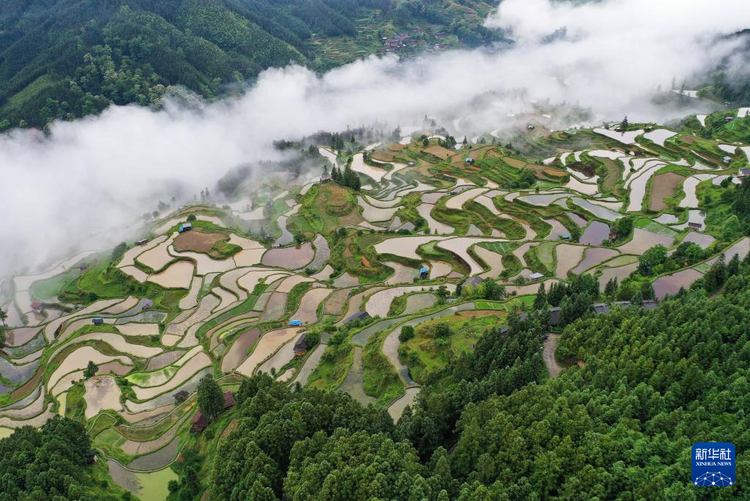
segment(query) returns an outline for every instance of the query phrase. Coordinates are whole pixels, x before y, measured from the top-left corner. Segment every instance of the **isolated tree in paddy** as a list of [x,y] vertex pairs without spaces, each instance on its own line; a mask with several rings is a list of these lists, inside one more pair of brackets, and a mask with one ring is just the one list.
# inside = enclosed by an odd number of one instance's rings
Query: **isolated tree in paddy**
[[1,321],[3,325],[6,326],[7,314],[1,307],[0,310],[0,323]]
[[198,406],[201,413],[211,421],[220,415],[224,407],[224,398],[221,389],[212,376],[206,375],[201,380],[198,386],[197,393]]
[[99,368],[97,364],[96,365],[93,361],[89,361],[87,367],[84,372],[84,376],[87,380],[88,379],[92,377],[97,373]]

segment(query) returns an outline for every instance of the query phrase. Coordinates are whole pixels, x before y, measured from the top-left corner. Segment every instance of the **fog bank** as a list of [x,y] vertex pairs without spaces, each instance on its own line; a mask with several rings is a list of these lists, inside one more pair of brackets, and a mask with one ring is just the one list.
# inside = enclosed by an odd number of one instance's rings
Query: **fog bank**
[[706,71],[731,52],[738,42],[719,42],[716,37],[750,27],[750,7],[745,0],[619,0],[575,6],[542,0],[504,0],[486,23],[489,27],[506,29],[517,44],[507,51],[453,51],[400,64],[396,57],[368,58],[319,76],[299,66],[267,70],[242,97],[188,109],[169,102],[161,112],[135,106],[111,107],[99,116],[52,124],[47,138],[38,132],[16,131],[0,136],[0,201],[4,244],[0,250],[0,276],[25,264],[31,265],[52,258],[80,241],[98,242],[89,235],[107,227],[116,235],[168,194],[192,195],[205,186],[212,186],[230,167],[275,157],[270,142],[282,138],[297,138],[322,130],[336,131],[370,124],[407,125],[429,114],[448,128],[454,119],[471,116],[472,130],[460,134],[485,132],[507,125],[507,114],[531,110],[531,102],[570,103],[590,109],[595,120],[620,119],[626,114],[634,121],[671,118],[651,102],[653,92]]

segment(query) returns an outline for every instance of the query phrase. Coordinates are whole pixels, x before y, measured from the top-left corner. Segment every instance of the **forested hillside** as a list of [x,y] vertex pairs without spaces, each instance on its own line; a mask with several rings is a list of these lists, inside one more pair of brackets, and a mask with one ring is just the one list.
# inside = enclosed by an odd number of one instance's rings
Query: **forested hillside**
[[5,501],[57,499],[86,501],[128,499],[131,497],[106,479],[106,466],[102,464],[94,466],[94,456],[89,438],[83,425],[72,420],[56,417],[39,429],[24,427],[7,439],[0,441],[0,500]]
[[[494,330],[487,332],[475,350],[444,372],[452,375],[449,386],[427,385],[414,411],[405,415],[394,429],[380,412],[366,411],[344,398],[309,391],[291,392],[263,377],[245,381],[239,396],[243,413],[238,427],[219,448],[209,486],[215,499],[273,499],[284,495],[290,499],[353,499],[370,496],[386,499],[583,499],[709,499],[708,490],[697,493],[690,484],[690,448],[695,441],[733,441],[738,449],[738,475],[746,475],[750,463],[747,408],[750,349],[746,330],[750,322],[750,265],[742,264],[741,274],[727,279],[726,295],[709,300],[703,290],[674,297],[646,314],[640,308],[618,309],[608,315],[588,315],[565,328],[558,356],[581,365],[564,372],[557,380],[546,379],[540,355],[543,319],[534,315],[524,322],[513,320],[507,337]],[[721,492],[729,498],[747,497],[749,489],[740,483]]]
[[481,26],[493,3],[473,0],[428,2],[420,0],[133,0],[32,0],[24,2],[7,2],[0,11],[0,130],[15,126],[42,126],[57,118],[69,119],[100,111],[110,104],[158,105],[169,85],[180,85],[209,98],[232,89],[228,84],[251,80],[265,68],[296,62],[321,71],[373,53],[384,53],[386,40],[401,36],[395,52],[406,56],[426,48],[481,44],[499,36]]

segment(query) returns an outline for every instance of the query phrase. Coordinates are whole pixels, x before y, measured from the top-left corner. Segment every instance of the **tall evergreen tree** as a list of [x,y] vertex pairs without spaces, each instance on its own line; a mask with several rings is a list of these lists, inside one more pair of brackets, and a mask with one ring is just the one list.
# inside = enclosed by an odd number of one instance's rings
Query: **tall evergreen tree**
[[214,420],[222,413],[224,406],[224,398],[223,393],[218,384],[211,375],[205,375],[200,381],[197,390],[197,395],[198,407],[201,413],[210,421]]

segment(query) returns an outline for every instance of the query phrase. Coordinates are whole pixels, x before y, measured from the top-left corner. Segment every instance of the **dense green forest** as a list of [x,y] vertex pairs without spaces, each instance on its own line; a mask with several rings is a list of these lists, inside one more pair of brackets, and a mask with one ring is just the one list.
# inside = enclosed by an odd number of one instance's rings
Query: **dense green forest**
[[493,6],[492,2],[471,0],[430,2],[422,0],[33,0],[5,3],[0,11],[0,130],[15,126],[42,126],[55,119],[70,119],[101,111],[112,103],[158,106],[169,86],[181,85],[207,98],[233,91],[238,83],[250,81],[264,69],[296,62],[321,71],[366,55],[385,51],[381,39],[406,34],[409,43],[404,55],[439,41],[447,46],[476,45],[493,40],[499,35],[484,28],[482,22]]
[[238,396],[241,407],[240,425],[221,443],[209,483],[213,499],[431,499],[674,499],[745,498],[750,492],[743,482],[721,491],[697,490],[690,484],[690,447],[696,441],[732,441],[738,449],[738,475],[746,476],[750,462],[747,408],[750,347],[746,326],[750,324],[750,264],[743,263],[737,274],[726,279],[725,294],[710,299],[704,289],[679,294],[647,313],[636,306],[597,316],[587,313],[563,330],[557,357],[572,364],[558,379],[548,380],[540,354],[545,322],[544,305],[524,320],[513,317],[507,334],[492,328],[480,339],[475,351],[463,356],[424,389],[414,410],[407,412],[395,428],[383,411],[362,408],[346,396],[288,389],[264,376],[245,381]]
[[0,501],[52,500],[72,500],[85,501],[125,499],[131,497],[106,478],[106,465],[94,466],[95,456],[83,425],[76,421],[56,416],[39,429],[28,426],[19,429],[9,437],[0,441]]

